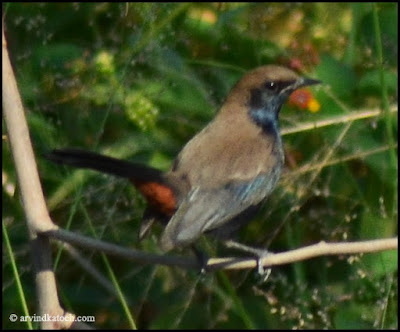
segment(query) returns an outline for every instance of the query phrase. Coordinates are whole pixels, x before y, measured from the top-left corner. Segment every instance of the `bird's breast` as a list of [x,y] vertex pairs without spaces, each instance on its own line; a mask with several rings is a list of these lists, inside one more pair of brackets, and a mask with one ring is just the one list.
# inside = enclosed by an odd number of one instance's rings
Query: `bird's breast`
[[235,119],[228,118],[212,123],[192,139],[179,154],[175,164],[174,171],[187,177],[191,187],[215,188],[231,182],[252,180],[261,174],[270,174],[274,169],[283,167],[283,148],[278,129],[266,132],[247,117],[239,122]]

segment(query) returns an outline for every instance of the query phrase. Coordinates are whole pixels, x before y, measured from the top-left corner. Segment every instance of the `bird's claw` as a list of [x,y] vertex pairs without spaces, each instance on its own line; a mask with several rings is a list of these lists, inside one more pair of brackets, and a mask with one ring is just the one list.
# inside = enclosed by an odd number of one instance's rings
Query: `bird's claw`
[[207,254],[198,249],[193,245],[192,248],[200,267],[200,275],[204,275],[208,272],[207,267],[209,258]]
[[263,257],[270,254],[268,251],[264,251],[263,255],[260,255],[257,260],[257,270],[258,276],[260,279],[260,283],[265,283],[268,279],[271,274],[272,270],[272,268],[269,268],[265,269],[262,262]]
[[256,256],[257,258],[257,273],[260,278],[262,283],[266,282],[270,275],[273,269],[269,268],[265,269],[262,263],[262,259],[267,256],[271,254],[268,250],[264,249],[256,248],[245,245],[231,240],[229,240],[224,242],[224,243],[226,247],[238,250],[249,253]]

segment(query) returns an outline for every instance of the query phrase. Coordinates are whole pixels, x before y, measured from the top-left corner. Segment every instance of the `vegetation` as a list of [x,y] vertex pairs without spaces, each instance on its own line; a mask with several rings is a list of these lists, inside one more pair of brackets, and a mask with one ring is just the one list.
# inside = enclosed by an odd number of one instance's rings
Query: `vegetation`
[[[137,240],[138,225],[145,206],[143,199],[128,182],[89,171],[80,171],[51,164],[42,155],[53,148],[78,147],[144,163],[166,171],[183,145],[210,120],[237,79],[246,71],[263,64],[277,63],[294,68],[306,76],[321,79],[325,85],[304,92],[313,99],[313,104],[294,99],[281,111],[281,127],[287,129],[305,122],[315,122],[342,117],[344,121],[328,126],[284,135],[287,164],[284,176],[257,219],[241,231],[240,240],[245,243],[265,247],[275,253],[322,241],[331,242],[394,237],[397,232],[398,205],[397,150],[397,3],[8,3],[3,6],[9,50],[27,114],[43,187],[54,222],[64,228],[122,245],[158,253],[157,240],[161,226],[140,244]],[[202,276],[195,271],[137,264],[87,251],[82,253],[102,272],[105,280],[113,280],[120,288],[129,310],[123,310],[123,301],[84,272],[75,259],[55,243],[54,248],[55,268],[61,300],[66,309],[79,315],[95,315],[98,328],[130,328],[133,320],[138,328],[179,328],[342,329],[397,328],[397,251],[347,257],[330,256],[274,268],[267,282],[260,283],[254,271],[219,272]],[[12,312],[22,316],[24,304],[33,315],[36,303],[26,226],[20,202],[13,163],[3,122],[3,236],[8,235],[11,247],[3,253],[3,328],[28,328],[26,323],[10,323],[9,316]],[[211,255],[232,255],[212,239],[204,238],[199,245]],[[13,271],[9,252],[15,256],[17,273]],[[17,291],[19,278],[26,303]],[[369,111],[382,110],[379,116],[371,117]],[[360,120],[351,120],[356,113]],[[192,255],[189,250],[180,254]]]

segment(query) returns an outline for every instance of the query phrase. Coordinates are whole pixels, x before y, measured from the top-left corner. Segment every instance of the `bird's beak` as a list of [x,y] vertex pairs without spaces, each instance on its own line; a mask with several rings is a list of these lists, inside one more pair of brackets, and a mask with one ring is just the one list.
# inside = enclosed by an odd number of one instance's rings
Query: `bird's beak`
[[283,96],[287,96],[293,92],[294,91],[302,87],[317,84],[322,83],[322,81],[314,79],[302,77],[299,78],[299,79],[295,81],[290,85],[279,93]]
[[314,79],[303,77],[296,81],[295,85],[295,89],[297,89],[301,87],[317,84],[323,83],[322,82],[322,81]]

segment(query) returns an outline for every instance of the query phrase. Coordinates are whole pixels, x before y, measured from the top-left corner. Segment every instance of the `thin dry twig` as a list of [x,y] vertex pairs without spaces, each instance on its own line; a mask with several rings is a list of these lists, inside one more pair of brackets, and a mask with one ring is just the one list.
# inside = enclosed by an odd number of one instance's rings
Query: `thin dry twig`
[[158,264],[170,266],[177,266],[187,268],[200,268],[199,263],[195,260],[183,257],[160,255],[154,254],[133,249],[130,249],[107,242],[95,239],[62,229],[55,230],[51,230],[44,233],[44,235],[49,236],[55,239],[75,245],[84,248],[97,250],[110,255],[130,260],[135,261],[141,264]]
[[[166,255],[159,255],[132,249],[125,248],[117,245],[76,234],[62,229],[47,231],[45,234],[58,240],[70,243],[80,247],[94,249],[110,255],[115,256],[143,264],[157,264],[161,265],[200,269],[202,268],[197,260],[192,258]],[[397,237],[395,238],[353,242],[329,243],[323,242],[309,246],[281,253],[270,254],[262,259],[262,265],[266,267],[286,264],[326,255],[344,255],[360,253],[366,253],[397,249]],[[206,270],[211,271],[222,269],[244,269],[255,268],[257,265],[257,261],[254,257],[246,258],[240,258],[228,257],[226,258],[210,258],[207,263]]]
[[59,243],[63,248],[82,268],[84,270],[105,289],[113,296],[117,296],[116,291],[112,283],[107,280],[101,273],[89,260],[82,256],[82,255],[77,249],[66,242]]
[[[397,250],[398,246],[398,237],[394,238],[382,239],[363,241],[351,242],[329,243],[322,241],[316,244],[285,252],[279,253],[272,253],[262,258],[261,263],[264,267],[268,267],[278,265],[282,265],[296,262],[321,256],[336,255],[346,255],[377,252],[388,250]],[[242,269],[255,268],[258,262],[254,259],[248,259],[236,262],[229,258],[218,258],[209,262],[209,267],[211,270],[223,267],[225,269]]]
[[74,325],[73,320],[67,319],[74,316],[64,311],[59,302],[55,276],[52,268],[51,249],[48,238],[39,233],[58,228],[50,219],[41,187],[27,124],[21,99],[9,58],[3,24],[2,43],[2,64],[3,68],[2,75],[2,88],[3,114],[7,130],[10,145],[14,160],[23,207],[26,216],[34,268],[37,295],[38,299],[38,310],[41,317],[45,315],[64,317],[64,319],[57,321],[46,320],[41,322],[41,328],[45,329],[52,328],[68,328]]
[[[312,164],[306,164],[299,168],[286,173],[282,176],[285,178],[290,178],[293,176],[313,171],[322,167],[327,167],[346,162],[351,160],[364,158],[372,155],[382,153],[387,151],[391,148],[388,145],[368,150],[350,154],[340,157],[336,159],[332,159],[328,162]],[[398,148],[398,144],[395,144],[394,148]]]
[[[348,114],[337,116],[327,119],[319,120],[312,122],[305,122],[293,127],[282,128],[281,133],[283,135],[287,135],[325,127],[338,124],[342,124],[358,120],[377,117],[382,115],[382,111],[379,109],[375,109],[373,110],[355,111]],[[397,113],[398,111],[397,105],[395,106],[391,106],[390,113]]]

